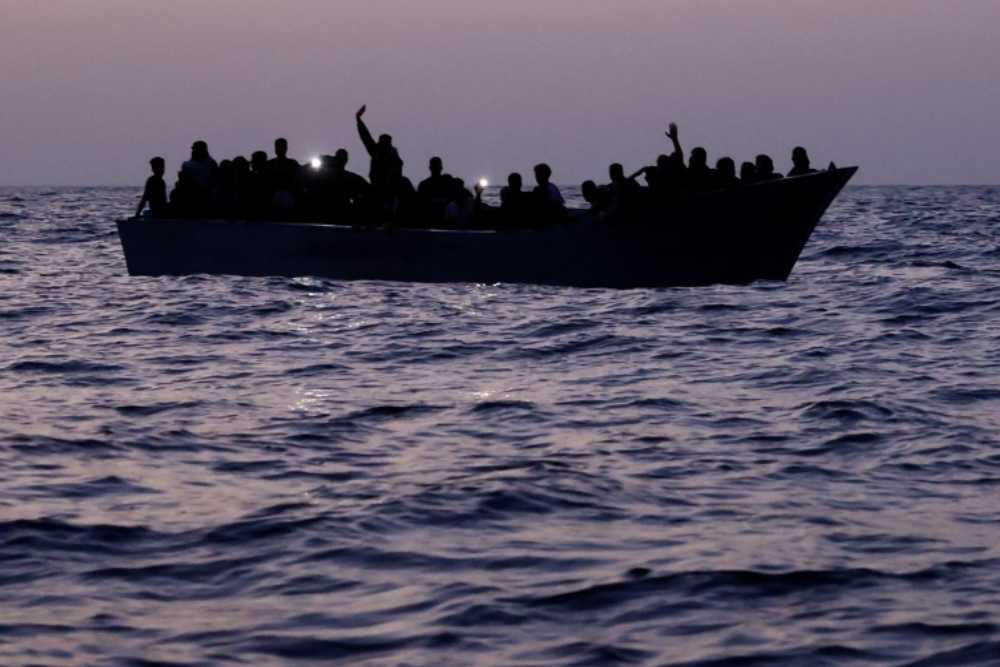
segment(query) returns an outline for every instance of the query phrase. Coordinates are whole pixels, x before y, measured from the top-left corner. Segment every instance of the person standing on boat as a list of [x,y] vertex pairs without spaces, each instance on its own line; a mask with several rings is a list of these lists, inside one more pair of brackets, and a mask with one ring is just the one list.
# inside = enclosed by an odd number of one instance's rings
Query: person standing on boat
[[403,162],[393,144],[391,135],[381,134],[377,143],[363,119],[367,106],[363,105],[356,114],[357,127],[360,138],[371,159],[369,177],[373,192],[375,208],[380,219],[379,222],[395,217],[400,201],[400,187],[402,180]]
[[287,157],[288,143],[285,138],[277,138],[274,143],[275,157],[268,162],[268,176],[271,195],[271,206],[273,211],[279,215],[287,215],[297,207],[301,182],[301,165],[295,160]]

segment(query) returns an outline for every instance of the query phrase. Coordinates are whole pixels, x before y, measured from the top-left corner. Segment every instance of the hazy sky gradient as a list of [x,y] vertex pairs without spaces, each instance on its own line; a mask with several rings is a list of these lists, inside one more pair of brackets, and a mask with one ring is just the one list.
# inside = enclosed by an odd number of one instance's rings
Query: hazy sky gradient
[[785,170],[792,145],[808,145],[817,163],[861,164],[861,183],[1000,183],[1000,0],[514,0],[490,3],[449,0],[0,0],[0,184],[139,184],[146,177],[148,156],[164,154],[171,178],[194,138],[205,138],[218,159],[270,147],[274,136],[287,135],[296,158],[348,147],[354,171],[368,172],[352,122],[355,108],[367,102],[372,130],[394,134],[412,179],[423,178],[429,156],[441,153],[450,172],[467,178],[485,174],[498,181],[511,169],[527,173],[536,161],[550,161],[561,184],[604,175],[611,160],[636,168],[666,149],[665,124],[677,120],[686,148],[705,144],[712,160],[724,153],[743,160],[768,151]]

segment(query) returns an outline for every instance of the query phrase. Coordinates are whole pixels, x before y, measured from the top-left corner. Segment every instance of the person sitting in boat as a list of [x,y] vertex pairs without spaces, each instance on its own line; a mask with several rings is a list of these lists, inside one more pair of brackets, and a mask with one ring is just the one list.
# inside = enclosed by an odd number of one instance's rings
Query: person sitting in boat
[[468,228],[473,226],[476,218],[477,209],[481,201],[481,190],[477,185],[477,195],[473,196],[466,188],[463,180],[458,178],[451,178],[451,200],[447,205],[444,211],[444,222],[447,228]]
[[204,215],[209,210],[212,196],[216,183],[218,168],[218,163],[211,157],[206,141],[198,140],[191,145],[191,158],[182,164],[181,173],[185,174],[185,186],[191,189],[187,192],[181,192],[189,201],[189,214]]
[[[331,221],[346,214],[356,214],[361,208],[364,201],[370,190],[370,184],[361,176],[348,170],[349,154],[346,149],[340,148],[330,159],[329,163],[330,167],[324,183],[323,206],[325,215],[331,216]],[[323,157],[324,165],[327,161],[327,157]]]
[[169,210],[172,216],[181,218],[192,217],[204,214],[205,198],[200,194],[198,185],[194,182],[190,171],[182,170],[177,174],[177,179],[170,195]]
[[399,191],[402,184],[403,162],[394,146],[391,135],[381,134],[377,142],[363,120],[363,116],[366,112],[366,104],[356,112],[357,129],[362,142],[371,159],[369,178],[372,188],[376,214],[382,219],[394,217],[399,207],[400,201]]
[[729,189],[739,185],[739,179],[737,179],[735,161],[729,157],[723,157],[718,160],[716,164],[714,182],[714,189]]
[[751,185],[757,182],[757,169],[754,163],[746,161],[741,164],[739,180],[742,185]]
[[581,184],[581,192],[584,199],[590,206],[589,211],[594,217],[599,219],[606,215],[611,205],[612,196],[607,187],[599,187],[593,180],[587,180]]
[[810,174],[817,173],[817,170],[811,168],[810,159],[808,154],[805,148],[801,146],[796,146],[792,152],[792,158],[793,168],[788,173],[789,177],[801,176]]
[[239,218],[244,219],[248,218],[251,213],[249,206],[250,204],[251,192],[250,163],[244,156],[240,155],[233,158],[232,162],[233,166],[234,215]]
[[212,193],[212,209],[213,215],[223,218],[228,218],[234,216],[236,205],[235,178],[235,171],[231,160],[223,159],[219,164],[215,186]]
[[708,165],[708,157],[707,150],[702,147],[696,147],[691,151],[686,173],[687,177],[687,184],[693,192],[705,192],[713,189],[715,185],[715,173]]
[[417,190],[422,212],[429,220],[436,221],[442,219],[444,211],[449,202],[452,188],[452,176],[443,173],[443,160],[439,157],[431,157],[429,164],[430,176],[419,183]]
[[287,157],[288,143],[285,138],[277,138],[274,143],[275,157],[268,162],[268,168],[269,190],[271,194],[271,207],[275,214],[281,217],[286,217],[296,208],[300,194],[301,178],[301,165],[295,160]]
[[165,159],[158,156],[152,158],[149,162],[152,174],[145,182],[144,190],[137,207],[135,217],[142,215],[144,209],[148,204],[150,217],[164,217],[167,212],[167,199],[166,184],[164,179],[165,169]]
[[508,175],[507,185],[500,190],[500,211],[507,224],[522,224],[529,213],[528,193],[523,192],[523,180],[520,173],[514,172]]
[[245,195],[245,203],[249,218],[266,218],[269,213],[271,199],[270,182],[268,171],[268,157],[266,152],[262,150],[252,152],[250,162]]
[[783,177],[780,173],[776,173],[773,161],[767,154],[761,154],[755,157],[756,177],[757,182],[762,182],[782,179]]
[[610,183],[600,188],[596,196],[603,201],[604,207],[611,214],[625,216],[629,216],[639,204],[643,195],[642,188],[634,177],[626,177],[623,165],[619,163],[612,163],[608,169]]
[[532,212],[536,221],[548,222],[559,220],[566,217],[565,201],[557,186],[551,183],[552,170],[546,163],[540,163],[533,168],[537,186],[532,190]]

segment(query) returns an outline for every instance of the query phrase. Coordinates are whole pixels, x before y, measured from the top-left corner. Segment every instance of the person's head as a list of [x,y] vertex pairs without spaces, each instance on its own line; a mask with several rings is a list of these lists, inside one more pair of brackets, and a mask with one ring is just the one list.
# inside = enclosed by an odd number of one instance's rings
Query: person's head
[[537,184],[543,186],[548,184],[552,175],[552,170],[546,163],[540,163],[534,167],[534,173]]
[[191,159],[198,161],[207,159],[210,157],[208,147],[206,142],[202,140],[198,140],[193,143],[191,147]]
[[747,182],[752,182],[757,176],[757,170],[755,164],[750,162],[742,162],[740,170],[740,180]]
[[165,173],[165,161],[163,157],[156,156],[151,159],[149,163],[151,168],[152,173],[156,176],[162,178]]
[[792,160],[793,164],[796,168],[809,169],[810,167],[810,159],[805,148],[801,146],[796,146],[792,152]]
[[378,140],[378,146],[384,150],[392,149],[393,145],[393,140],[390,134],[381,134]]
[[251,156],[251,167],[253,172],[262,172],[267,168],[268,157],[265,151],[258,150],[253,152]]
[[471,196],[465,186],[464,180],[460,178],[455,177],[451,179],[451,184],[452,198],[459,201],[463,200]]
[[663,170],[670,166],[670,157],[664,154],[662,154],[657,157],[656,164],[656,168]]
[[332,167],[338,170],[346,169],[349,159],[349,155],[347,150],[341,148],[336,151],[330,163]]
[[249,169],[250,164],[248,160],[244,156],[240,155],[233,158],[233,165],[235,170],[240,173],[246,173]]
[[443,160],[439,157],[432,157],[429,162],[429,169],[431,174],[436,177],[441,175],[443,171]]
[[734,160],[728,157],[723,157],[716,162],[716,170],[721,179],[728,181],[734,180],[736,177],[736,168]]
[[625,180],[624,167],[619,163],[612,163],[609,168],[609,175],[612,183],[616,183]]
[[508,187],[511,191],[521,191],[523,185],[523,181],[522,177],[519,173],[516,172],[509,174],[507,181]]
[[700,147],[696,147],[690,152],[689,166],[696,169],[707,168],[708,157],[706,148]]
[[755,165],[758,176],[771,176],[774,172],[774,164],[772,159],[766,154],[761,154],[755,157]]
[[275,154],[278,159],[287,157],[288,147],[288,141],[284,138],[277,138],[274,143],[274,148]]
[[582,183],[581,188],[582,195],[585,201],[592,204],[596,201],[598,192],[596,183],[590,179]]

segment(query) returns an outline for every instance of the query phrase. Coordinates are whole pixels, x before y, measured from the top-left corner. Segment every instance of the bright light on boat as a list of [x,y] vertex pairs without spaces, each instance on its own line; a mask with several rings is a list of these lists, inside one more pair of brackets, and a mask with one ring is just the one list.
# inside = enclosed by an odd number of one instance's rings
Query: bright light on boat
[[321,168],[323,164],[321,158],[317,156],[310,159],[310,165],[313,169],[317,170]]
[[478,182],[479,186],[484,189],[488,187],[489,185],[488,179],[484,178],[480,178]]

